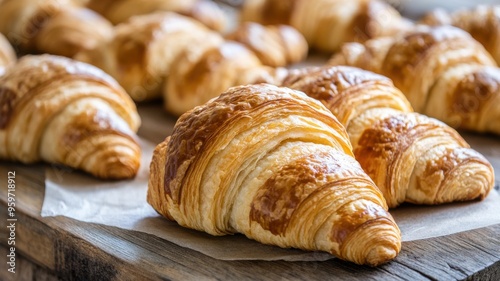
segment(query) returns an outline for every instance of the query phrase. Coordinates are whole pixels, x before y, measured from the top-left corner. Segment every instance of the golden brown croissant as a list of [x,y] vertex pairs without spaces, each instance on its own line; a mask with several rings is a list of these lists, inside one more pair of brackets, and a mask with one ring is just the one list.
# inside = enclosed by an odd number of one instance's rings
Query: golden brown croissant
[[200,0],[117,0],[90,0],[86,6],[102,15],[114,24],[118,24],[126,21],[133,16],[149,14],[160,11],[174,12],[191,17],[199,21],[211,29],[218,31],[223,31],[226,27],[227,21],[226,16],[222,10],[212,1]]
[[6,35],[13,45],[18,46],[20,50],[26,53],[47,53],[71,57],[80,51],[94,48],[99,42],[112,36],[112,25],[105,19],[91,10],[76,6],[69,0],[5,0],[0,5],[0,31]]
[[313,1],[299,0],[256,0],[254,1],[245,1],[242,10],[241,20],[246,21],[253,21],[265,24],[288,24],[294,27],[303,34],[312,48],[327,52],[337,51],[343,42],[362,41],[372,38],[392,35],[408,29],[413,25],[407,20],[403,19],[397,11],[385,2],[377,0],[317,0]]
[[190,48],[181,53],[171,66],[175,71],[168,76],[164,91],[164,105],[166,110],[171,113],[178,116],[191,109],[208,101],[227,89],[233,86],[252,84],[263,82],[274,84],[279,84],[287,71],[282,68],[272,68],[263,65],[255,54],[244,46],[237,43],[229,41],[205,48]]
[[421,27],[403,36],[391,38],[375,39],[368,41],[364,44],[354,43],[345,44],[340,52],[331,59],[330,64],[349,65],[366,69],[386,76],[393,80],[395,85],[404,93],[416,111],[443,121],[453,127],[480,132],[492,132],[500,135],[500,106],[500,71],[487,51],[465,31],[449,26]]
[[[95,65],[112,75],[124,87],[134,100],[141,101],[164,97],[165,107],[169,112],[178,115],[213,98],[231,86],[260,82],[277,83],[283,70],[264,66],[255,53],[243,45],[223,38],[220,34],[210,30],[195,20],[171,12],[161,12],[153,14],[133,17],[127,22],[117,25],[114,39],[103,44],[95,50],[81,53],[75,58]],[[291,47],[300,42],[295,36],[285,36],[280,43]],[[269,54],[279,56],[274,61],[280,60],[283,56],[270,50]],[[295,60],[296,53],[286,55],[290,61]],[[273,44],[268,43],[267,48],[274,48]],[[297,46],[297,52],[304,46]],[[287,48],[281,48],[285,52]]]
[[[266,27],[256,23],[246,23],[237,28],[235,32],[227,36],[228,41],[222,43],[210,44],[203,43],[186,48],[172,63],[171,68],[177,70],[169,75],[164,86],[164,104],[167,111],[178,116],[198,105],[202,104],[215,97],[230,87],[234,86],[261,83],[280,84],[287,70],[281,67],[303,60],[307,54],[307,44],[303,38],[294,28],[283,25]],[[234,40],[242,44],[232,42]]]
[[14,63],[16,59],[16,55],[14,50],[10,44],[4,36],[0,32],[0,76],[4,75],[5,70]]
[[135,101],[151,100],[162,96],[161,90],[165,79],[170,73],[171,65],[174,59],[187,48],[203,48],[222,43],[224,40],[222,36],[210,30],[200,23],[190,18],[169,12],[162,12],[143,16],[136,16],[125,22],[115,27],[115,35],[113,39],[103,43],[94,50],[85,51],[77,55],[77,59],[97,66],[113,76],[125,89]]
[[243,44],[254,52],[263,64],[273,67],[283,66],[293,64],[301,61],[306,58],[308,50],[308,45],[303,36],[295,29],[286,25],[270,25],[266,26],[256,23],[246,22],[238,26],[236,30],[226,36],[226,39],[237,41]]
[[436,204],[485,198],[494,185],[494,172],[490,163],[480,154],[469,147],[456,131],[438,120],[413,112],[411,106],[401,91],[396,88],[388,78],[357,68],[341,67],[310,68],[292,71],[284,80],[283,85],[303,92],[325,104],[346,128],[353,146],[355,156],[364,170],[381,190],[390,208],[395,207],[404,202],[419,204]]
[[28,55],[23,57],[0,78],[0,158],[30,163],[42,160],[51,163],[57,163],[85,171],[97,177],[105,179],[121,179],[134,177],[140,165],[140,148],[135,134],[140,124],[140,119],[133,101],[113,79],[95,67],[63,57],[48,55],[33,56]]
[[493,56],[497,63],[500,63],[500,6],[495,6],[479,5],[473,8],[461,9],[449,13],[442,9],[437,9],[426,14],[420,19],[420,23],[430,25],[453,25],[462,29],[471,34],[471,36],[481,43],[486,49]]
[[148,201],[159,213],[183,226],[203,231],[215,235],[241,233],[262,243],[308,250],[320,250],[329,252],[343,259],[360,264],[378,265],[394,258],[400,250],[400,232],[390,214],[380,192],[354,159],[345,130],[335,117],[320,103],[299,92],[266,84],[234,87],[209,102],[186,113],[179,118],[170,137],[156,147],[151,164],[148,194]]

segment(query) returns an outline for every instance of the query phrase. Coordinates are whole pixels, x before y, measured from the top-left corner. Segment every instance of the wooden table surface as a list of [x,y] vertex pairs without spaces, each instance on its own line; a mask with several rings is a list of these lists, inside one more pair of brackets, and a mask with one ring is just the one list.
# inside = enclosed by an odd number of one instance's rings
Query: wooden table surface
[[[30,165],[0,162],[1,187],[0,196],[0,210],[2,225],[0,234],[2,263],[0,280],[57,280],[56,276],[61,280],[248,280],[329,280],[333,279],[366,280],[448,280],[465,279],[500,280],[500,224],[484,228],[442,237],[403,243],[401,253],[394,261],[376,268],[356,265],[336,259],[319,262],[253,261],[224,261],[215,259],[148,234],[74,220],[63,216],[41,218],[40,213],[44,196],[44,164]],[[15,213],[16,223],[15,236],[16,274],[8,273],[5,260],[8,252],[7,205],[7,175],[9,171],[16,171],[16,209]],[[141,115],[156,116],[141,127],[140,136],[158,143],[162,138],[158,131],[170,134],[175,119],[163,113],[159,105],[145,105],[140,107]],[[500,145],[500,140],[496,137],[471,136],[479,151],[487,151],[492,144]],[[499,175],[500,162],[493,162]]]

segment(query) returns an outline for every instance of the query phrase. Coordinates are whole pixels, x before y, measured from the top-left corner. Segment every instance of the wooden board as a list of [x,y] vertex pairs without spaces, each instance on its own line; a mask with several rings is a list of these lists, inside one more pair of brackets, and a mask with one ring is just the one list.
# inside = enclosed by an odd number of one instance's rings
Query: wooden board
[[[476,279],[500,280],[500,224],[480,229],[442,237],[403,243],[400,255],[393,261],[376,269],[334,259],[322,262],[248,261],[221,261],[179,246],[151,235],[97,224],[87,223],[64,217],[40,217],[44,194],[44,164],[28,166],[14,163],[0,162],[0,218],[3,223],[0,233],[2,264],[0,280],[33,280],[39,278],[50,280],[56,276],[63,280],[200,280],[211,279],[234,280],[323,280],[332,279],[367,280],[418,280],[433,279],[442,280],[471,278]],[[147,119],[140,131],[141,136],[156,143],[171,133],[175,118],[164,113],[160,105],[149,104],[140,106],[141,115]],[[15,232],[16,274],[9,273],[4,261],[9,249],[7,244],[10,233],[5,226],[7,222],[7,175],[9,171],[16,171],[16,228]],[[472,135],[469,139],[473,141],[479,150],[488,151],[489,147],[500,144],[498,138]],[[498,174],[500,163],[495,163]]]

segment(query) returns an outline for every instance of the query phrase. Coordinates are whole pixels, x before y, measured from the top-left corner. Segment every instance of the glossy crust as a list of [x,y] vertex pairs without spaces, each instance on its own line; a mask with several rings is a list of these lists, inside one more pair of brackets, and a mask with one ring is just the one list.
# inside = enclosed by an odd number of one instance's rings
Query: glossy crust
[[0,158],[28,163],[43,161],[62,164],[85,171],[99,178],[108,179],[122,179],[134,177],[140,165],[140,148],[135,134],[140,124],[139,116],[131,99],[113,79],[95,67],[65,58],[50,55],[32,56],[28,55],[20,59],[0,80]]
[[218,31],[222,31],[226,28],[227,22],[226,15],[217,5],[210,1],[202,0],[141,0],[90,0],[86,6],[102,15],[114,24],[118,24],[126,21],[134,16],[150,14],[156,12],[175,12],[192,18],[202,23],[211,29]]
[[182,115],[178,120],[171,136],[157,146],[152,159],[148,193],[148,201],[159,213],[183,226],[207,232],[213,235],[224,235],[238,232],[263,243],[286,247],[327,251],[341,258],[360,264],[378,265],[394,258],[400,250],[400,231],[389,213],[382,195],[352,156],[351,148],[344,128],[330,112],[318,102],[299,92],[266,84],[232,87],[217,98]]
[[454,129],[435,119],[414,112],[401,91],[396,88],[388,78],[353,67],[340,66],[338,67],[312,68],[291,72],[282,85],[301,91],[323,103],[339,120],[346,128],[353,146],[355,156],[365,171],[382,191],[389,207],[395,207],[404,202],[410,202],[416,204],[437,204],[485,198],[494,186],[494,172],[490,163],[481,155],[470,147]]
[[341,51],[330,60],[329,65],[349,65],[358,67],[382,74],[392,79],[396,87],[402,90],[416,111],[437,118],[453,127],[480,132],[489,132],[500,134],[500,108],[496,105],[500,104],[499,71],[494,60],[484,48],[466,32],[457,28],[449,26],[427,27],[422,26],[404,36],[371,40],[363,44],[355,43],[349,43],[344,45]]
[[466,31],[486,48],[487,51],[493,56],[497,63],[500,63],[500,6],[496,5],[489,6],[487,5],[477,5],[475,8],[462,9],[449,13],[442,9],[437,9],[426,14],[420,19],[420,23],[430,25],[453,25]]
[[299,0],[286,1],[282,0],[258,0],[256,1],[245,1],[242,12],[242,21],[253,21],[268,24],[289,24],[295,28],[304,35],[311,47],[326,52],[334,52],[338,50],[342,43],[356,41],[362,42],[372,38],[393,35],[411,28],[412,24],[406,20],[393,8],[385,2],[376,0],[317,0],[313,1]]
[[247,22],[242,24],[233,32],[225,37],[228,39],[236,41],[243,44],[255,53],[263,64],[273,67],[285,66],[299,62],[306,58],[308,51],[308,45],[304,37],[293,27],[286,25],[271,25],[265,26],[257,23]]
[[19,48],[23,53],[47,53],[71,57],[80,51],[94,48],[99,42],[107,39],[112,36],[112,25],[105,19],[91,10],[76,6],[72,1],[54,0],[6,0],[0,3],[0,32],[7,35],[10,41]]
[[15,63],[16,59],[16,55],[13,48],[12,47],[6,38],[0,32],[0,76],[1,76],[5,73],[6,69]]

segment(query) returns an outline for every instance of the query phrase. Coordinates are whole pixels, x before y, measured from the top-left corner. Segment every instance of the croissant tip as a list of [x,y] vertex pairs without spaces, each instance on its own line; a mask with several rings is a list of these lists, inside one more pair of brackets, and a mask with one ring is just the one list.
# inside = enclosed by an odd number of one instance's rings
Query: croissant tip
[[380,246],[372,249],[371,250],[368,254],[366,258],[366,264],[373,267],[378,266],[382,264],[384,264],[392,260],[398,255],[398,251],[392,247]]
[[126,161],[125,161],[119,159],[110,161],[104,165],[105,169],[97,173],[96,176],[103,179],[110,180],[121,180],[132,179],[137,175],[140,165],[139,161],[135,161],[131,159]]
[[110,179],[114,179],[118,180],[123,179],[131,179],[135,177],[137,173],[137,169],[130,167],[126,167],[129,169],[124,169],[123,167],[121,168],[113,169],[109,171],[108,170],[107,177]]

